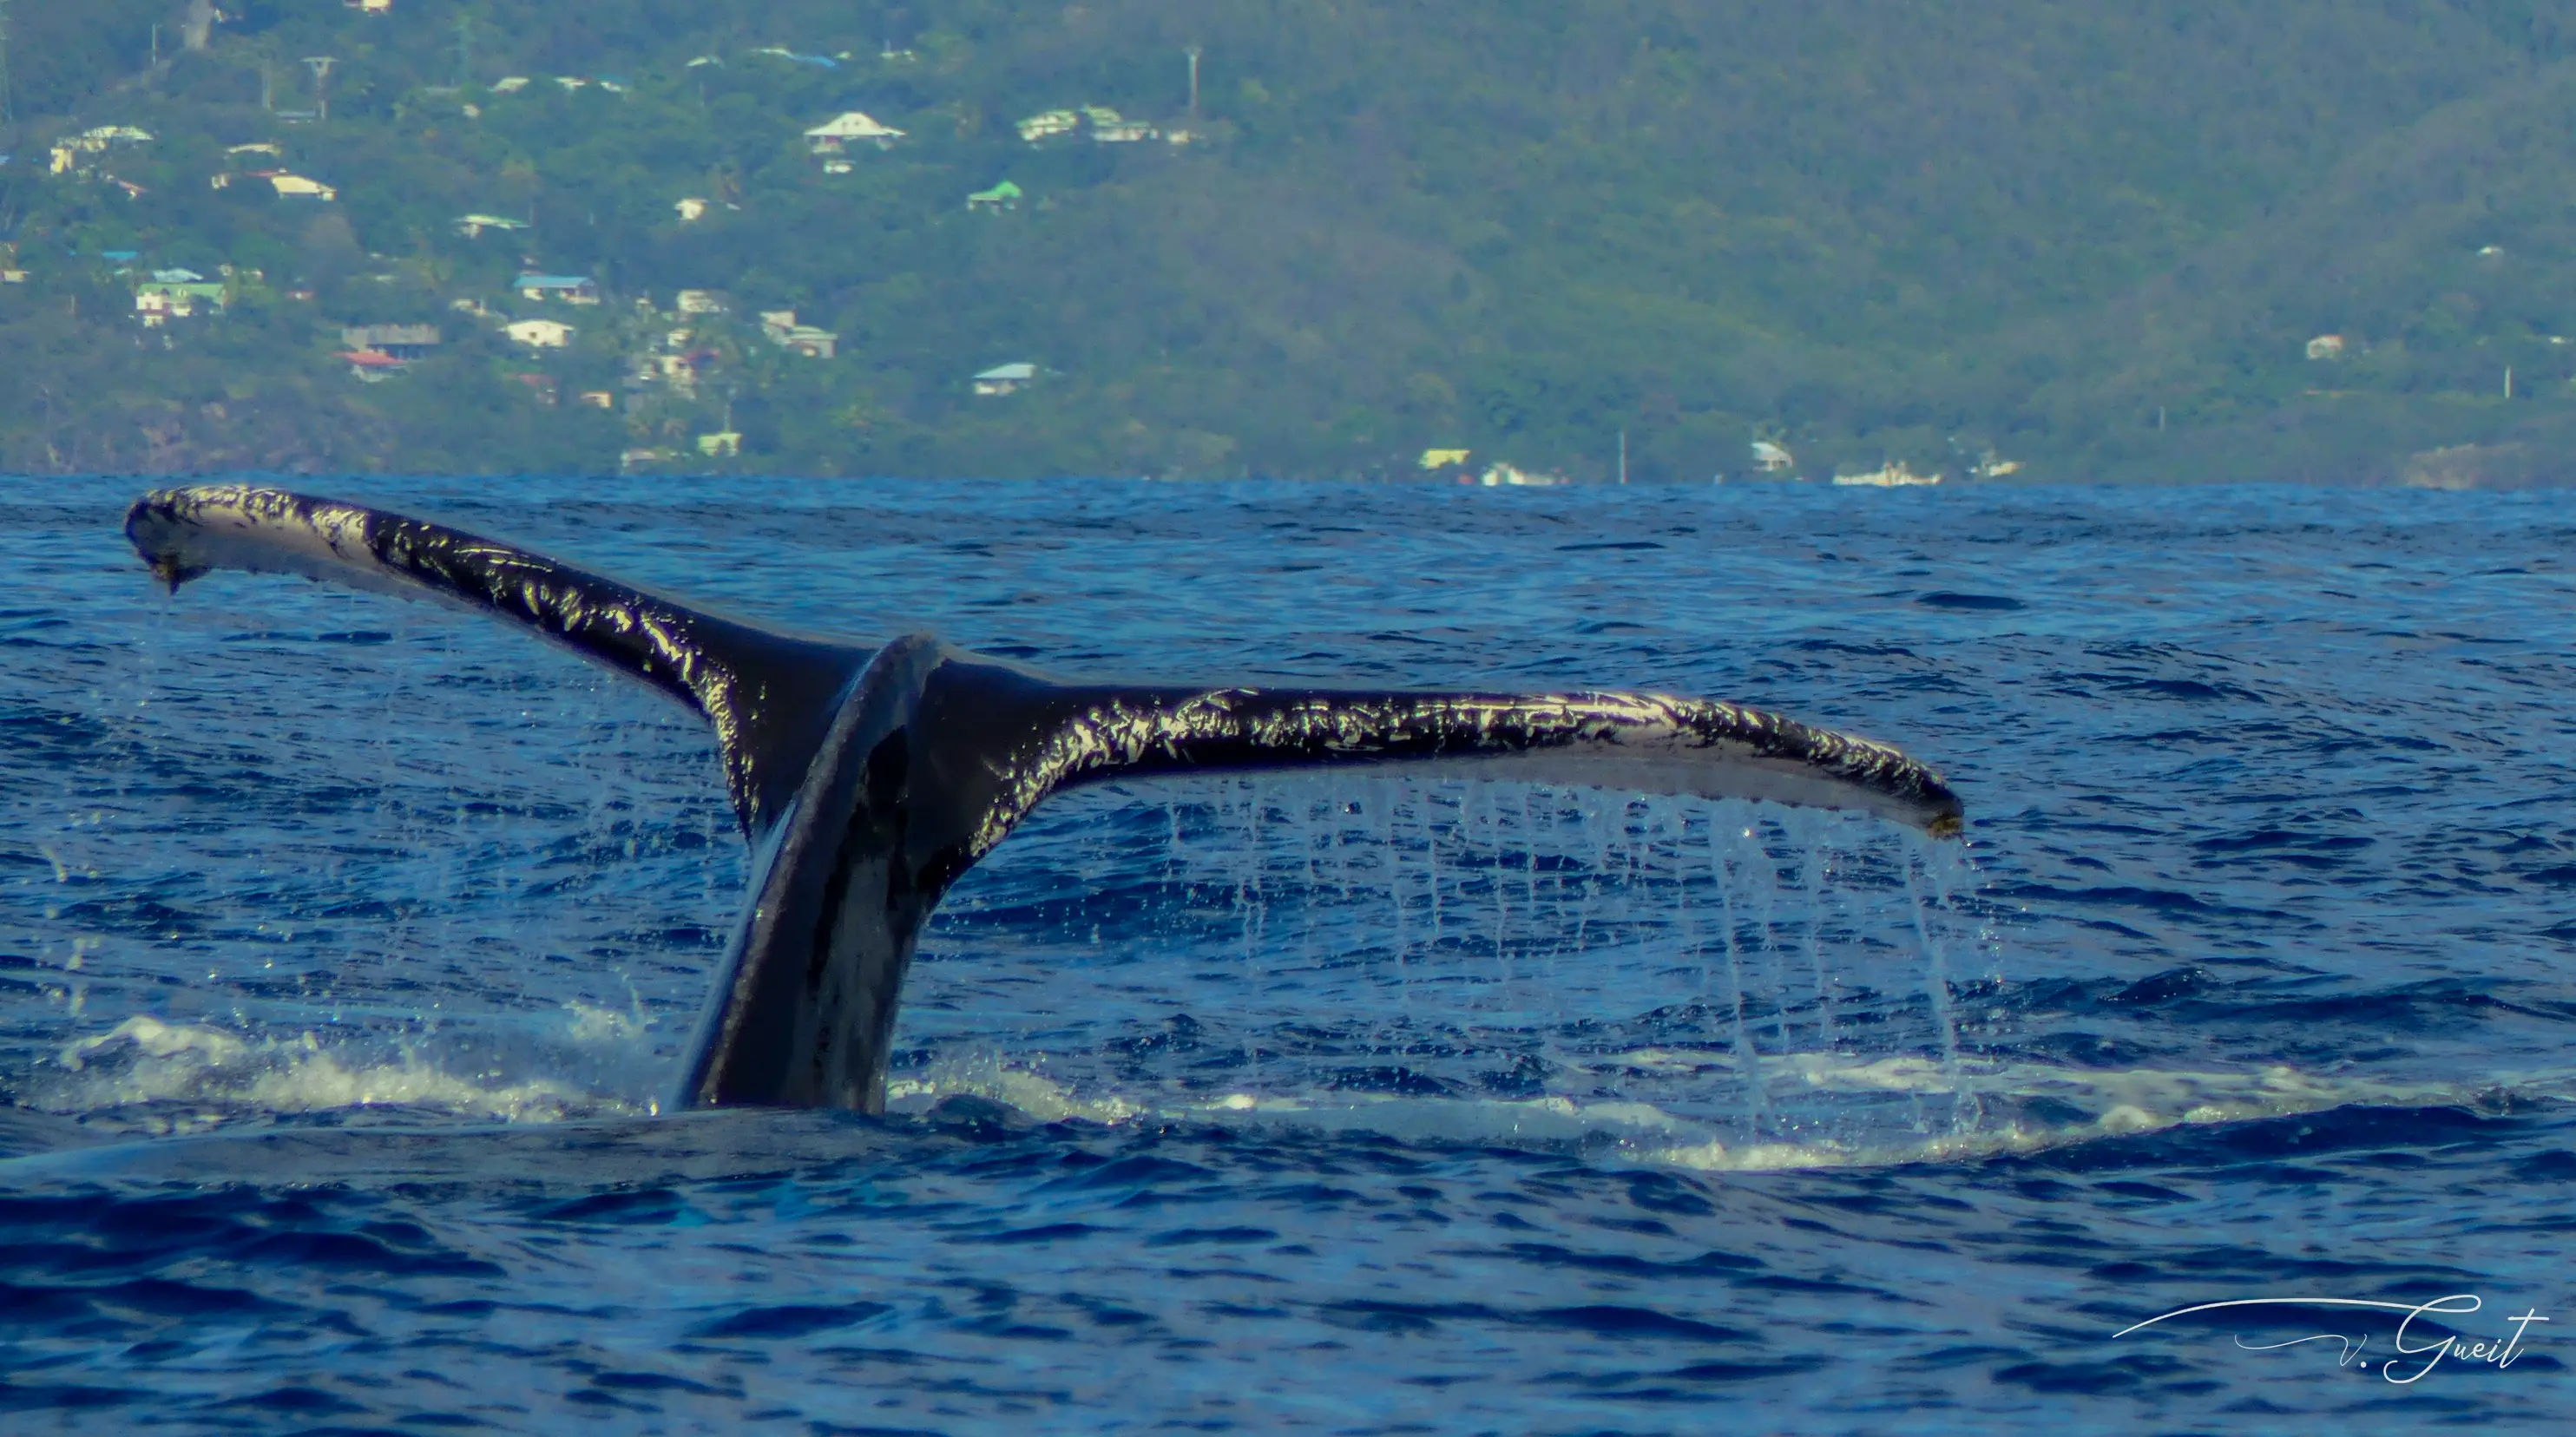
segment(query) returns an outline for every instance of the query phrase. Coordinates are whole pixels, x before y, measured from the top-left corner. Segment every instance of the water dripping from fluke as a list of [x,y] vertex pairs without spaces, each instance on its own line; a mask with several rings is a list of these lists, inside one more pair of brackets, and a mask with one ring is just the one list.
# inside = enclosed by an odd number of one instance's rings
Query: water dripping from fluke
[[[1043,813],[969,876],[925,937],[904,1027],[915,1083],[943,1059],[1017,1032],[1048,1081],[1082,1101],[1272,1113],[1351,1105],[1351,1073],[1405,1073],[1406,1102],[1441,1094],[1656,1111],[1726,1142],[1860,1143],[1912,1133],[1922,1094],[1808,1082],[1815,1065],[1914,1060],[1954,1073],[1965,1059],[1946,983],[1947,954],[1972,951],[1979,938],[1919,877],[1921,836],[1869,817],[1519,784],[1482,785],[1364,776],[1126,784]],[[1978,1105],[1950,1083],[1948,1134],[1973,1130]],[[1640,1051],[1717,1053],[1718,1059],[1679,1066],[1618,1060]],[[1153,1039],[1184,1014],[1199,1034],[1187,1047]],[[1080,889],[1065,892],[1068,854],[1079,852]]]

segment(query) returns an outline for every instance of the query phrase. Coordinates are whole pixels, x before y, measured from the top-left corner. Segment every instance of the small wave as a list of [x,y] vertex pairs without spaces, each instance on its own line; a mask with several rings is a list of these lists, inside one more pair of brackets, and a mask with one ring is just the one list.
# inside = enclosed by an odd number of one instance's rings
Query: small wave
[[[944,1064],[888,1088],[896,1111],[926,1109],[945,1097],[972,1096],[1005,1104],[1037,1120],[1122,1124],[1135,1120],[1273,1126],[1331,1134],[1365,1132],[1404,1141],[1567,1147],[1654,1165],[1709,1171],[1767,1171],[1963,1162],[2175,1129],[2296,1116],[2350,1107],[2485,1107],[2499,1098],[2576,1098],[2576,1073],[2502,1075],[2469,1084],[2308,1073],[2283,1064],[2246,1071],[2137,1068],[2087,1069],[2035,1063],[1946,1063],[1921,1056],[1859,1060],[1825,1052],[1760,1058],[1761,1078],[1776,1092],[1953,1098],[1973,1117],[1936,1132],[1893,1134],[1882,1140],[1745,1141],[1707,1122],[1634,1101],[1579,1102],[1571,1098],[1485,1099],[1321,1091],[1291,1095],[1234,1093],[1162,1103],[1078,1093],[1046,1076],[996,1057]],[[1717,1050],[1658,1048],[1604,1055],[1584,1067],[1667,1071],[1734,1070],[1735,1055]]]
[[378,1061],[326,1046],[310,1031],[291,1039],[250,1039],[223,1030],[135,1016],[108,1032],[69,1044],[57,1057],[66,1077],[28,1103],[39,1110],[114,1123],[120,1119],[149,1133],[200,1131],[247,1114],[299,1114],[370,1108],[402,1109],[489,1121],[543,1122],[653,1110],[547,1080],[509,1081],[492,1072],[460,1076],[409,1050]]

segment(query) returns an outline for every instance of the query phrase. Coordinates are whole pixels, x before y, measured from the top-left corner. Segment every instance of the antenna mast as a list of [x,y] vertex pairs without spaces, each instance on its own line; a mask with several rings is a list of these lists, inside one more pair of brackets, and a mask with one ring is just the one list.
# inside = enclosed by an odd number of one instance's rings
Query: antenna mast
[[1203,51],[1199,45],[1194,44],[1187,47],[1186,52],[1189,63],[1189,83],[1190,87],[1189,112],[1193,120],[1198,119],[1200,107],[1200,64]]

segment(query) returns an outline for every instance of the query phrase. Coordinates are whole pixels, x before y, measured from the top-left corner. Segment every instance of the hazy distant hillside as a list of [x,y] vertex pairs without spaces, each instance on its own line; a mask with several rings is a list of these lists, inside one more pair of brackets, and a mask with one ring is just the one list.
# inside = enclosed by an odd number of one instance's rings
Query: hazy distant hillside
[[[2047,477],[2262,474],[2470,481],[2550,475],[2576,414],[2576,212],[2576,11],[2519,0],[2200,0],[2152,5],[1631,0],[858,5],[802,0],[397,0],[381,15],[326,0],[231,0],[207,51],[180,54],[186,4],[21,4],[9,58],[19,125],[0,137],[0,227],[27,279],[1,288],[0,451],[6,467],[572,469],[631,464],[830,473],[1399,473],[1426,447],[1597,479],[1626,442],[1639,478],[1744,474],[1755,436],[1783,443],[1810,478],[1895,460],[1957,476],[1990,454]],[[346,325],[434,323],[442,342],[381,384],[351,373]],[[225,278],[224,304],[145,330],[133,296],[159,270]],[[820,156],[803,132],[853,110],[904,134]],[[591,277],[605,302],[582,308],[512,296],[523,271]],[[52,146],[109,124],[140,127],[150,142],[106,143],[50,175]],[[789,310],[836,352],[809,358],[764,333],[759,314]],[[575,327],[564,348],[529,348],[501,326],[543,316]],[[1033,367],[1025,389],[978,395],[973,376],[1016,361]],[[1031,143],[1018,122],[1088,105],[1100,112]],[[677,315],[680,290],[721,291],[728,314]],[[276,194],[274,169],[334,188],[330,200]],[[1010,207],[970,211],[967,197],[1011,180]],[[461,234],[470,213],[530,226]],[[335,59],[319,97],[304,57]],[[1202,51],[1195,116],[1185,50]]]

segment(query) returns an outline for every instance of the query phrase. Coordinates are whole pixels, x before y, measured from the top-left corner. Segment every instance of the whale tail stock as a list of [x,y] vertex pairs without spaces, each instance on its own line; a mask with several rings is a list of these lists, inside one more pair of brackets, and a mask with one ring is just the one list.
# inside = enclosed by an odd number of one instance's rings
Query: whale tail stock
[[1637,792],[1864,809],[1943,837],[1960,831],[1962,805],[1939,775],[1893,748],[1729,703],[1634,693],[1429,693],[1068,683],[915,635],[873,649],[786,636],[708,614],[524,551],[441,526],[344,503],[241,485],[156,491],[129,510],[126,533],[157,576],[174,588],[215,568],[300,574],[399,595],[436,598],[507,618],[693,707],[715,729],[735,810],[754,852],[750,902],[715,984],[677,1105],[752,1103],[880,1109],[899,988],[920,931],[943,892],[1053,792],[1104,778],[1379,763]]

